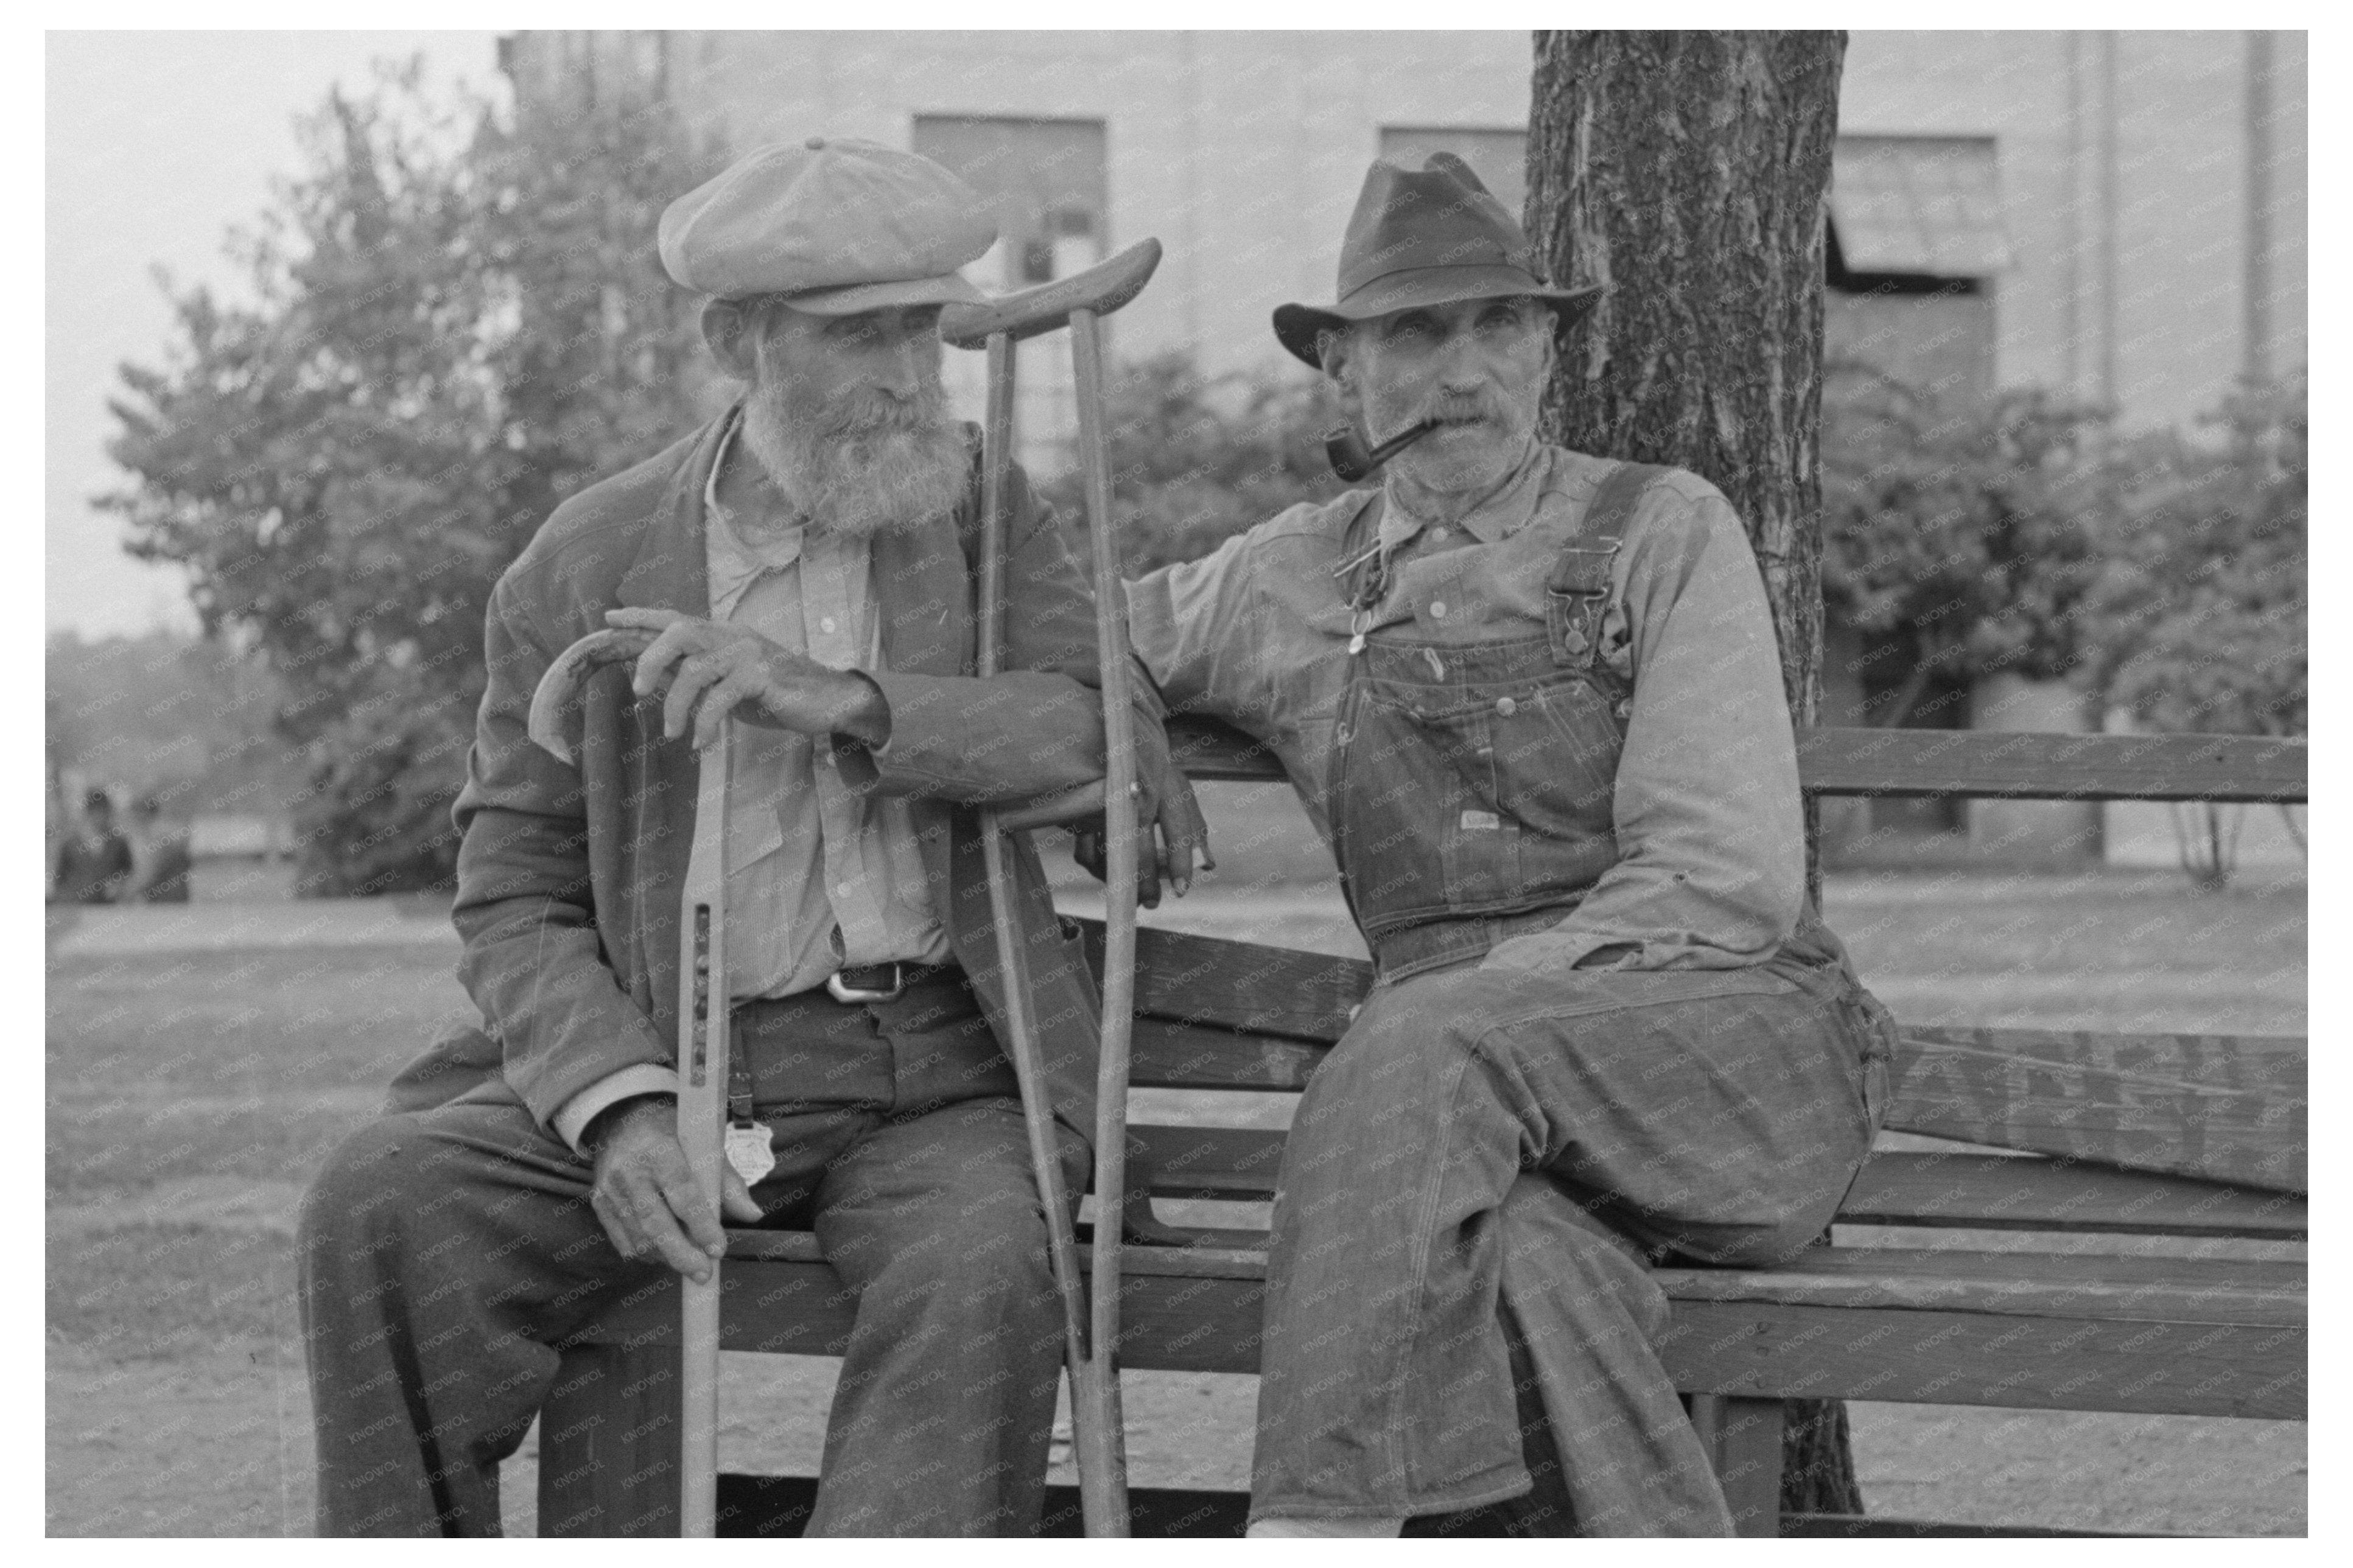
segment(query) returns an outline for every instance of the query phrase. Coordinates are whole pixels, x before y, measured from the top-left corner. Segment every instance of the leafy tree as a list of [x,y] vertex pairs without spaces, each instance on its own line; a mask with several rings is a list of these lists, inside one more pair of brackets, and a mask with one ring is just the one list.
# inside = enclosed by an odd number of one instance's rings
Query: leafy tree
[[[1324,458],[1321,434],[1338,420],[1319,383],[1297,377],[1206,376],[1182,351],[1155,355],[1123,369],[1107,385],[1104,423],[1115,499],[1124,527],[1124,572],[1130,576],[1208,553],[1226,539],[1299,501],[1326,500],[1345,489],[1333,475]],[[1085,558],[1082,476],[1074,470],[1041,486]]]
[[651,239],[660,207],[719,165],[719,149],[695,146],[663,106],[609,101],[593,113],[529,114],[505,126],[479,98],[428,103],[414,61],[355,102],[336,95],[301,126],[308,173],[280,186],[258,229],[231,237],[251,302],[227,303],[201,287],[176,297],[177,340],[164,368],[124,365],[111,454],[138,482],[100,502],[126,518],[132,554],[186,564],[205,630],[250,647],[284,685],[276,726],[307,758],[309,788],[295,808],[306,893],[364,892],[439,884],[451,874],[456,847],[448,818],[483,682],[480,635],[490,585],[565,495],[657,449],[695,423],[706,375],[691,310],[659,269]]
[[1842,363],[1829,370],[1823,417],[1824,598],[1828,618],[1859,632],[1909,637],[1915,657],[1905,684],[1887,703],[1879,722],[1902,726],[1930,682],[2006,671],[2036,679],[2068,675],[2084,656],[2084,598],[2096,570],[2099,470],[2093,442],[2105,423],[2100,412],[2030,389],[1950,405],[1867,366]]

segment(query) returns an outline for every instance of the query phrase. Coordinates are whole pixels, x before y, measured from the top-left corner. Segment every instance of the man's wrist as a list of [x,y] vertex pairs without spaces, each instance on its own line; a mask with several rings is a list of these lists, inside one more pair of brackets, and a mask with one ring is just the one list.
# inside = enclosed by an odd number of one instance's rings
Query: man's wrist
[[634,1111],[647,1107],[675,1108],[676,1096],[666,1092],[649,1092],[628,1096],[603,1108],[582,1129],[579,1142],[581,1150],[593,1160],[600,1152],[603,1142]]
[[871,750],[887,746],[892,731],[892,717],[887,699],[877,683],[862,671],[853,669],[841,672],[856,689],[844,714],[834,727],[835,732],[853,739]]

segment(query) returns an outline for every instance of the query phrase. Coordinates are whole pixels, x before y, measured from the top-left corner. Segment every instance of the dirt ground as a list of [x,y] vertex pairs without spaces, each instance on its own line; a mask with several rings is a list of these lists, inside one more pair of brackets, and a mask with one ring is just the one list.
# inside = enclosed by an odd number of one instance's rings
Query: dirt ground
[[[47,979],[46,1526],[57,1536],[306,1534],[311,1511],[310,1411],[291,1307],[293,1215],[302,1185],[327,1147],[371,1112],[385,1080],[464,999],[450,974],[455,945],[429,918],[386,925],[382,911],[284,906],[165,922],[90,923],[53,932]],[[2254,884],[2219,897],[2192,897],[2179,878],[1897,878],[1834,880],[1828,910],[1870,983],[1908,1019],[2302,1033],[2306,973],[2303,883]],[[1856,1404],[1855,1452],[1868,1506],[1893,1516],[2116,1530],[2300,1535],[2307,1519],[2304,1425]],[[1126,1383],[1136,1484],[1243,1488],[1255,1379],[1136,1373]],[[730,1470],[813,1474],[832,1363],[730,1355],[722,1455]],[[1346,949],[1355,938],[1314,889],[1256,892],[1233,878],[1169,921],[1233,928],[1255,908],[1261,939]],[[506,1515],[512,1532],[532,1529],[535,1438],[506,1467]],[[1189,1108],[1139,1095],[1139,1118],[1174,1121]]]

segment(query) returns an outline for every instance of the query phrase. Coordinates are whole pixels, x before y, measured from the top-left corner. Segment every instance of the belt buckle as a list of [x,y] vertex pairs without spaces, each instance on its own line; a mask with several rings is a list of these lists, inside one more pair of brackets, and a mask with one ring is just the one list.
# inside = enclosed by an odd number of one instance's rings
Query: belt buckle
[[826,984],[828,994],[837,1001],[846,1004],[859,1004],[895,1000],[902,994],[905,983],[903,963],[894,962],[891,966],[893,984],[887,989],[875,989],[854,986],[844,982],[840,971],[828,976]]

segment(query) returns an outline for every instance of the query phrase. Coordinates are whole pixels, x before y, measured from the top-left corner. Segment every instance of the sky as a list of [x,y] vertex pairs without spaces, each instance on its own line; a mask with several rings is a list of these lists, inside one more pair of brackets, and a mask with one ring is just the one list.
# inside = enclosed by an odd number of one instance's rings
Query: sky
[[46,44],[46,627],[90,637],[195,626],[179,571],[136,562],[121,551],[121,520],[94,509],[89,499],[127,481],[103,450],[115,424],[106,406],[122,362],[160,365],[173,329],[169,304],[151,276],[153,266],[167,267],[180,289],[201,281],[234,293],[237,271],[222,251],[228,228],[249,223],[269,202],[271,178],[301,172],[293,119],[318,107],[335,84],[357,93],[371,83],[371,60],[422,53],[430,82],[497,89],[493,32],[47,33]]

